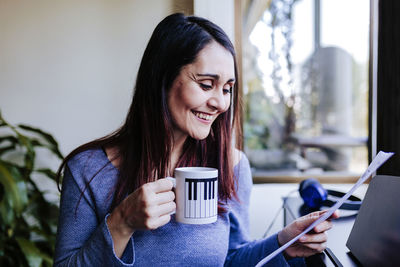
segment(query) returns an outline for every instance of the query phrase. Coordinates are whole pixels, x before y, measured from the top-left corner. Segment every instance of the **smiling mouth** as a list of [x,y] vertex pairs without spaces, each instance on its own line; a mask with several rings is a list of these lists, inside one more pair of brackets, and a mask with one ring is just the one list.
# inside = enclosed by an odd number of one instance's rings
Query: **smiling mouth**
[[204,113],[192,111],[193,114],[197,117],[203,120],[210,121],[211,121],[212,117],[213,116]]

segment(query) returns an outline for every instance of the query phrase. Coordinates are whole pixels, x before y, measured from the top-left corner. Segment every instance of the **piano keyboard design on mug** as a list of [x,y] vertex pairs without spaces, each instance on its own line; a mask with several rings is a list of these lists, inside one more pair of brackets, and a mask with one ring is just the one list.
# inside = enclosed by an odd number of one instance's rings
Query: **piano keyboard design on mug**
[[205,179],[185,178],[185,211],[184,218],[206,218],[213,217],[217,215],[218,200],[217,196],[218,192],[217,181],[217,177],[213,178]]

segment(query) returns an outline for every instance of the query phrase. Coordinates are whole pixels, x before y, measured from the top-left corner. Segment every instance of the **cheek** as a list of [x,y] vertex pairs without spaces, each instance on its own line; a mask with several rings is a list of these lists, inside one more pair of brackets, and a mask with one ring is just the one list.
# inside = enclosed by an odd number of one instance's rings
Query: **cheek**
[[180,97],[180,104],[181,104],[183,108],[190,108],[194,106],[196,106],[196,100],[195,102],[191,94],[182,94]]
[[171,90],[168,97],[168,107],[171,113],[179,113],[181,109],[185,106],[185,98],[184,89],[181,81],[177,81],[173,88]]
[[191,90],[191,88],[187,88],[187,90],[179,95],[179,104],[183,110],[189,110],[196,109],[202,106],[206,105],[207,100],[202,93],[195,90]]
[[187,107],[194,106],[196,105],[196,101],[199,97],[198,92],[188,85],[184,86],[181,85],[174,95],[175,99],[174,101],[176,105],[178,105],[179,108],[183,108]]
[[226,103],[226,105],[224,109],[222,110],[221,111],[216,118],[217,120],[217,118],[219,119],[227,113],[225,112],[231,112],[230,107],[230,101],[228,100],[224,103]]
[[230,106],[231,102],[231,95],[228,95],[225,102],[225,108],[224,112],[228,110]]

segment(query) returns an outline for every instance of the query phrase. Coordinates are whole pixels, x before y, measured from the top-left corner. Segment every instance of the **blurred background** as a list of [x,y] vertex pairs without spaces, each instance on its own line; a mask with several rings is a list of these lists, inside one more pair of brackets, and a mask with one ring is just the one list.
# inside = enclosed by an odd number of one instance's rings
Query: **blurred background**
[[0,106],[4,117],[15,123],[28,123],[47,130],[53,134],[59,142],[61,151],[66,154],[79,145],[108,133],[119,127],[125,118],[131,99],[137,70],[146,45],[153,30],[160,20],[169,14],[179,11],[189,13],[193,12],[193,1],[153,0],[117,1],[98,0],[80,1],[53,1],[49,0],[29,1],[0,0],[0,31],[1,35],[0,46]]
[[246,151],[256,171],[255,176],[288,179],[306,175],[313,175],[319,177],[337,177],[334,179],[349,180],[354,179],[368,166],[368,140],[369,48],[370,2],[362,0],[344,1],[320,0],[293,0],[291,1],[252,1],[247,9],[247,16],[244,22],[243,55],[243,65],[245,105],[245,143]]
[[[153,29],[162,18],[174,12],[204,16],[219,24],[229,35],[237,47],[243,80],[245,149],[258,177],[287,178],[307,171],[320,176],[327,175],[353,179],[368,165],[368,110],[369,22],[369,2],[362,0],[345,1],[315,0],[194,1],[190,0],[146,1],[21,1],[0,0],[0,14],[1,36],[0,107],[4,117],[15,123],[27,123],[48,131],[59,141],[61,153],[66,154],[79,145],[106,134],[119,127],[124,119],[131,100],[136,74],[142,54]],[[354,20],[355,9],[358,16]]]

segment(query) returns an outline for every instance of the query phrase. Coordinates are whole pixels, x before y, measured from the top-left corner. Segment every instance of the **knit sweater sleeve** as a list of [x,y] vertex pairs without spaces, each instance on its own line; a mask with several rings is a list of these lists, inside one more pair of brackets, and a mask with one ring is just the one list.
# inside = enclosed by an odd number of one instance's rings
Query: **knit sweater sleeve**
[[[235,174],[238,180],[237,185],[237,199],[230,202],[230,209],[229,214],[230,226],[229,249],[225,264],[225,266],[254,266],[261,260],[279,247],[277,237],[277,233],[265,239],[250,241],[249,234],[249,204],[252,185],[252,179],[249,162],[245,155],[242,152],[242,158],[237,166],[235,166]],[[272,260],[265,266],[289,266],[289,265],[282,253]]]
[[60,205],[60,211],[54,264],[54,266],[132,266],[134,261],[133,242],[132,237],[128,244],[121,259],[116,256],[113,247],[112,239],[106,223],[107,216],[99,216],[99,212],[96,207],[95,200],[96,194],[90,187],[86,187],[82,177],[74,177],[72,169],[77,167],[73,163],[71,169],[67,167],[64,175]]

